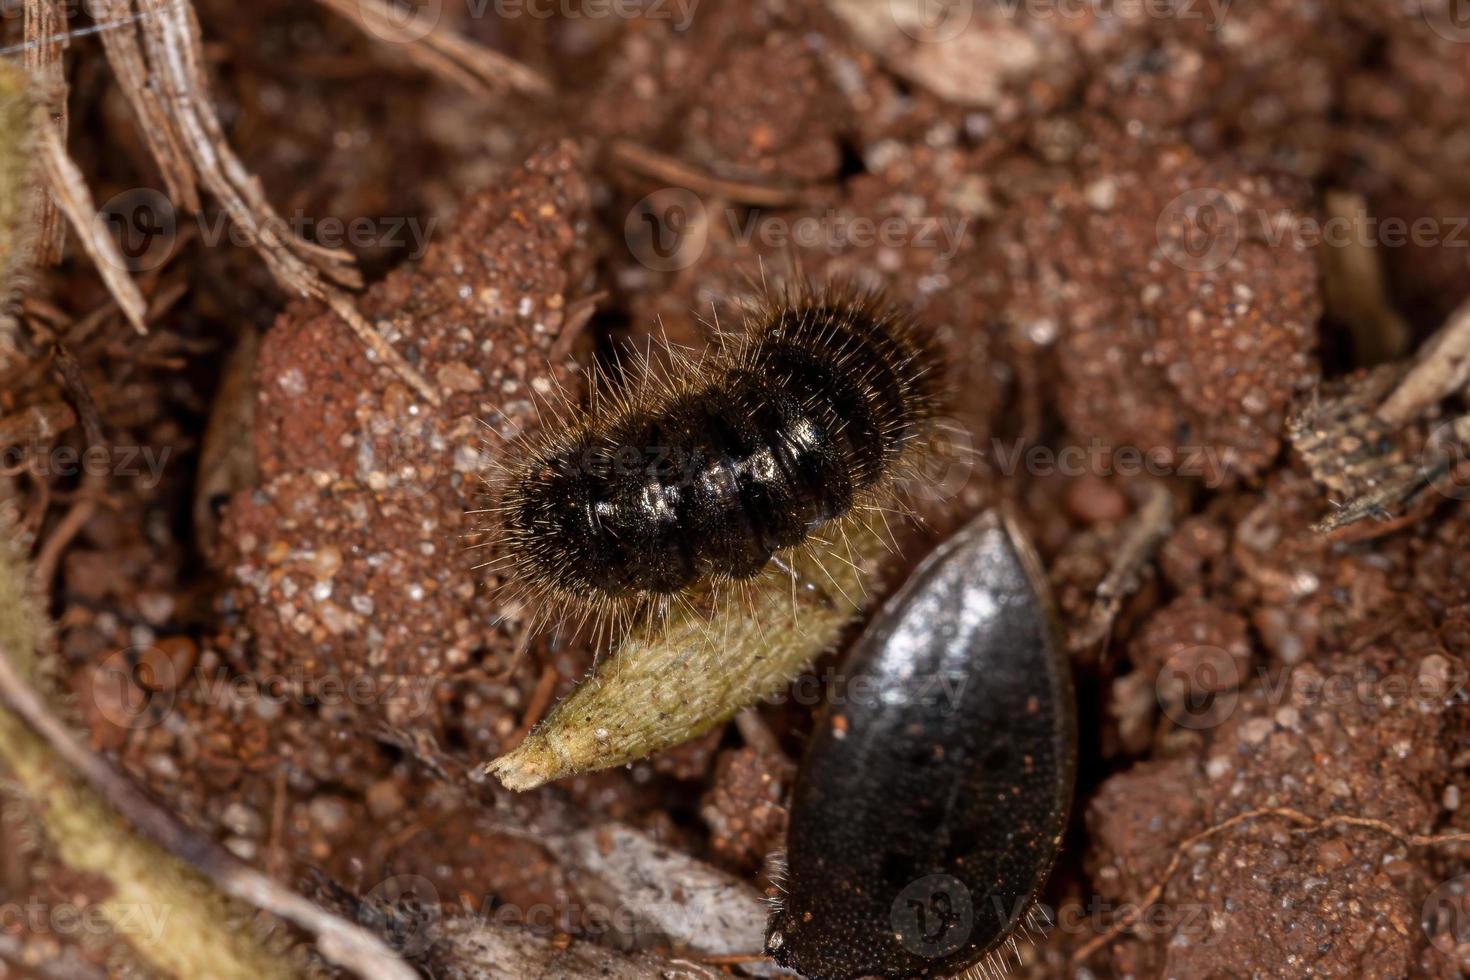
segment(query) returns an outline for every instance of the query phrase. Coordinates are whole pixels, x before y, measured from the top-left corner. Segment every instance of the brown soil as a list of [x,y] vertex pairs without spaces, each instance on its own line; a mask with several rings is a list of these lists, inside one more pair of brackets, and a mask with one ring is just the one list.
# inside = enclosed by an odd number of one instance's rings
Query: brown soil
[[[1439,4],[1259,2],[1192,17],[1102,14],[1087,5],[1022,4],[1014,19],[983,3],[961,45],[917,43],[856,0],[702,0],[685,31],[670,16],[499,18],[445,4],[447,25],[553,77],[556,97],[474,96],[435,78],[320,5],[204,1],[197,4],[229,138],[283,214],[412,218],[430,243],[350,243],[371,285],[356,297],[361,312],[443,397],[431,407],[319,302],[283,297],[252,250],[210,243],[189,218],[167,263],[137,277],[158,309],[148,338],[133,335],[82,256],[38,276],[27,308],[31,357],[0,380],[0,417],[67,400],[39,336],[60,335],[81,365],[115,454],[100,499],[50,581],[60,676],[93,743],[184,819],[282,882],[301,888],[318,873],[361,895],[391,875],[421,875],[465,910],[558,909],[542,932],[598,937],[553,835],[597,819],[617,818],[765,889],[764,859],[784,832],[784,802],[814,706],[764,706],[767,740],[730,727],[659,757],[517,797],[455,775],[512,747],[594,661],[588,640],[545,630],[514,656],[533,611],[501,602],[495,574],[472,570],[481,480],[509,438],[540,425],[539,405],[657,336],[697,347],[762,277],[845,278],[886,288],[949,350],[960,382],[950,414],[979,449],[978,466],[901,536],[903,564],[985,504],[1015,502],[1047,562],[1067,629],[1078,636],[1151,484],[1164,482],[1176,516],[1099,640],[1076,649],[1082,761],[1073,830],[1045,899],[1059,923],[1017,970],[1031,976],[1450,978],[1470,969],[1464,883],[1470,848],[1408,839],[1470,830],[1460,799],[1470,788],[1470,509],[1451,495],[1351,536],[1313,530],[1337,495],[1289,444],[1288,417],[1362,363],[1325,299],[1322,252],[1279,237],[1261,216],[1320,220],[1327,190],[1362,193],[1374,218],[1433,219],[1446,241],[1377,249],[1415,348],[1469,295],[1470,217],[1470,45],[1446,38]],[[70,146],[98,200],[160,183],[93,38],[72,42]],[[254,482],[226,481],[213,533],[194,521],[196,483],[211,473],[206,423],[253,411]],[[1,824],[0,903],[93,891],[47,860],[13,813]],[[84,487],[76,473],[31,471],[0,478],[42,548]],[[1226,260],[1211,264],[1179,195],[1199,195],[1240,215]],[[228,356],[250,336],[260,349],[242,394],[217,399]],[[86,444],[76,425],[30,444],[44,460]],[[849,240],[857,219],[896,228],[894,241]],[[698,194],[654,173],[649,158],[682,165]],[[782,239],[801,217],[819,219],[816,243]],[[1065,447],[1083,450],[1081,467],[1059,465]]]

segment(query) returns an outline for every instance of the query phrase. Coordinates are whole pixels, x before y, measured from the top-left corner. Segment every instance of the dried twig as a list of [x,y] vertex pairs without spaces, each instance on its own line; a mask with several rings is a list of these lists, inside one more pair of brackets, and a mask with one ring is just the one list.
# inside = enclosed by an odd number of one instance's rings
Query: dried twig
[[29,727],[104,800],[138,832],[213,882],[224,893],[293,923],[314,935],[320,953],[333,963],[375,980],[416,980],[417,974],[380,940],[367,931],[324,910],[240,861],[212,840],[186,827],[76,738],[14,669],[11,651],[0,649],[0,695]]
[[1140,901],[1127,907],[1127,911],[1109,929],[1080,946],[1070,957],[1075,965],[1084,962],[1100,948],[1133,925],[1142,914],[1157,903],[1190,848],[1196,844],[1246,822],[1272,817],[1282,818],[1300,826],[1302,833],[1314,833],[1338,827],[1365,829],[1390,836],[1405,846],[1420,847],[1451,843],[1470,842],[1470,833],[1451,833],[1435,835],[1408,834],[1381,820],[1347,815],[1339,815],[1318,819],[1293,808],[1258,808],[1235,815],[1180,842],[1161,876]]
[[1411,342],[1410,326],[1391,304],[1379,249],[1374,246],[1365,225],[1368,219],[1367,202],[1361,194],[1330,190],[1325,196],[1325,207],[1330,221],[1351,223],[1352,231],[1344,245],[1335,247],[1324,243],[1322,248],[1325,303],[1331,316],[1345,325],[1352,335],[1354,351],[1360,364],[1377,364],[1398,359],[1406,353]]
[[[105,488],[106,478],[101,472],[91,467],[84,467],[79,496],[44,543],[34,563],[33,580],[38,593],[46,594],[64,550],[91,518]],[[80,367],[65,346],[57,343],[54,353],[54,363],[83,428],[87,453],[107,451],[99,410],[82,376]]]
[[[366,32],[387,43],[400,46],[406,56],[425,69],[475,94],[488,94],[505,87],[538,98],[549,98],[554,92],[554,87],[544,75],[508,57],[442,28],[437,18],[443,15],[437,4],[408,16],[384,0],[318,0],[327,8],[356,24]],[[422,28],[417,17],[435,16],[434,24]]]
[[50,197],[65,215],[119,307],[138,334],[147,334],[145,301],[127,271],[127,265],[114,240],[99,216],[80,170],[67,154],[61,135],[38,113],[35,137],[44,173],[50,188]]
[[63,402],[44,402],[0,418],[0,448],[37,442],[49,439],[75,425],[77,420],[75,413]]
[[503,751],[513,750],[540,721],[551,702],[559,674],[553,666],[545,666],[518,727],[505,741]]
[[[192,6],[185,0],[129,0],[141,16],[138,21],[153,83],[165,96],[154,105],[136,107],[141,119],[160,109],[168,115],[199,182],[214,196],[262,257],[277,283],[289,292],[322,300],[336,312],[381,361],[434,406],[442,404],[441,395],[362,317],[351,297],[339,287],[357,288],[363,284],[349,252],[313,244],[296,235],[268,203],[259,180],[247,170],[228,143],[209,94],[201,36]],[[182,164],[159,161],[166,168]],[[162,143],[172,150],[174,141]]]
[[722,179],[705,173],[683,162],[627,140],[617,140],[611,145],[610,152],[614,161],[645,175],[700,193],[759,206],[780,207],[807,202],[817,194],[819,188],[765,185]]
[[[136,29],[113,29],[101,32],[101,40],[114,76],[137,116],[140,131],[161,171],[170,200],[189,212],[197,212],[201,206],[195,173],[185,153],[183,137],[174,118],[166,107],[156,87],[152,83],[152,76]],[[124,25],[137,16],[128,0],[91,0],[93,18],[100,23]]]
[[[50,114],[39,127],[47,131],[64,145],[67,123],[66,100],[67,86],[61,63],[62,50],[67,46],[64,15],[54,0],[24,0],[24,64],[48,103],[52,103]],[[64,243],[64,224],[56,204],[43,197],[38,206],[34,259],[38,265],[53,265],[61,261]]]
[[1423,347],[1417,362],[1406,377],[1377,410],[1379,417],[1391,425],[1402,425],[1420,416],[1432,405],[1465,386],[1470,379],[1470,301],[1466,301],[1451,314],[1442,328]]
[[1174,497],[1168,487],[1159,481],[1147,484],[1146,497],[1138,513],[1129,524],[1109,570],[1096,589],[1095,599],[1086,621],[1071,638],[1069,645],[1074,650],[1089,646],[1101,640],[1108,634],[1125,598],[1137,590],[1141,583],[1141,573],[1156,550],[1173,528],[1174,516]]

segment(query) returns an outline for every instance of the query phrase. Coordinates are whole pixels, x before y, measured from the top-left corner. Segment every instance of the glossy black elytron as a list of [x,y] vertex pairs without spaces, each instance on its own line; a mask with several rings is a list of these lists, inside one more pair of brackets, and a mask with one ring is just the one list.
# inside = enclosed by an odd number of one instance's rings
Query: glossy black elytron
[[986,957],[1016,931],[1050,872],[1068,817],[1074,781],[1076,720],[1069,666],[1058,637],[1046,582],[1029,547],[1008,519],[990,511],[941,545],[881,611],[850,653],[841,671],[847,696],[830,702],[819,719],[795,783],[788,834],[786,894],[768,924],[767,951],[780,963],[818,980],[953,976]]
[[773,306],[753,324],[732,355],[707,365],[699,378],[676,383],[607,419],[599,419],[540,450],[510,491],[506,517],[508,537],[527,574],[563,592],[619,597],[674,593],[705,577],[745,578],[758,573],[778,550],[801,544],[819,525],[846,515],[862,494],[880,485],[931,418],[938,381],[936,357],[909,332],[902,317],[877,299],[824,292]]

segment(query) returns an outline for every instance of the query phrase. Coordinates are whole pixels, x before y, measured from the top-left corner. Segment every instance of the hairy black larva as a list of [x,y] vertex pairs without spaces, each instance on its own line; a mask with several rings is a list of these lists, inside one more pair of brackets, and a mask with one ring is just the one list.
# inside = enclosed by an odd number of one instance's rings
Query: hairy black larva
[[997,951],[1021,929],[1053,864],[1068,817],[1073,787],[1076,723],[1070,675],[1038,560],[1013,524],[992,511],[972,522],[923,564],[864,632],[843,666],[849,689],[875,692],[829,705],[820,719],[795,783],[788,834],[786,883],[768,924],[767,948],[777,961],[811,978],[838,980],[876,975],[890,978],[948,976],[973,968],[977,977],[998,972]]
[[843,288],[799,288],[761,302],[734,336],[723,337],[719,351],[695,364],[685,364],[578,424],[547,434],[506,482],[498,508],[514,575],[541,597],[618,607],[670,597],[702,581],[746,580],[762,572],[778,552],[804,545],[818,529],[882,498],[910,451],[927,437],[939,393],[938,359],[899,310],[876,295]]

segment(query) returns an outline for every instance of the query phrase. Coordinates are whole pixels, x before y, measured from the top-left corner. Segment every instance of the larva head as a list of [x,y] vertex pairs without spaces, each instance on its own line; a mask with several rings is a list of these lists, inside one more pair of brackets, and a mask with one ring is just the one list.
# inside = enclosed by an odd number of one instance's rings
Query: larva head
[[514,561],[513,574],[527,589],[553,597],[617,591],[617,585],[606,573],[611,557],[605,554],[606,537],[597,531],[597,509],[601,484],[593,464],[596,452],[589,438],[581,435],[533,449],[524,464],[510,475],[500,493],[502,546]]

